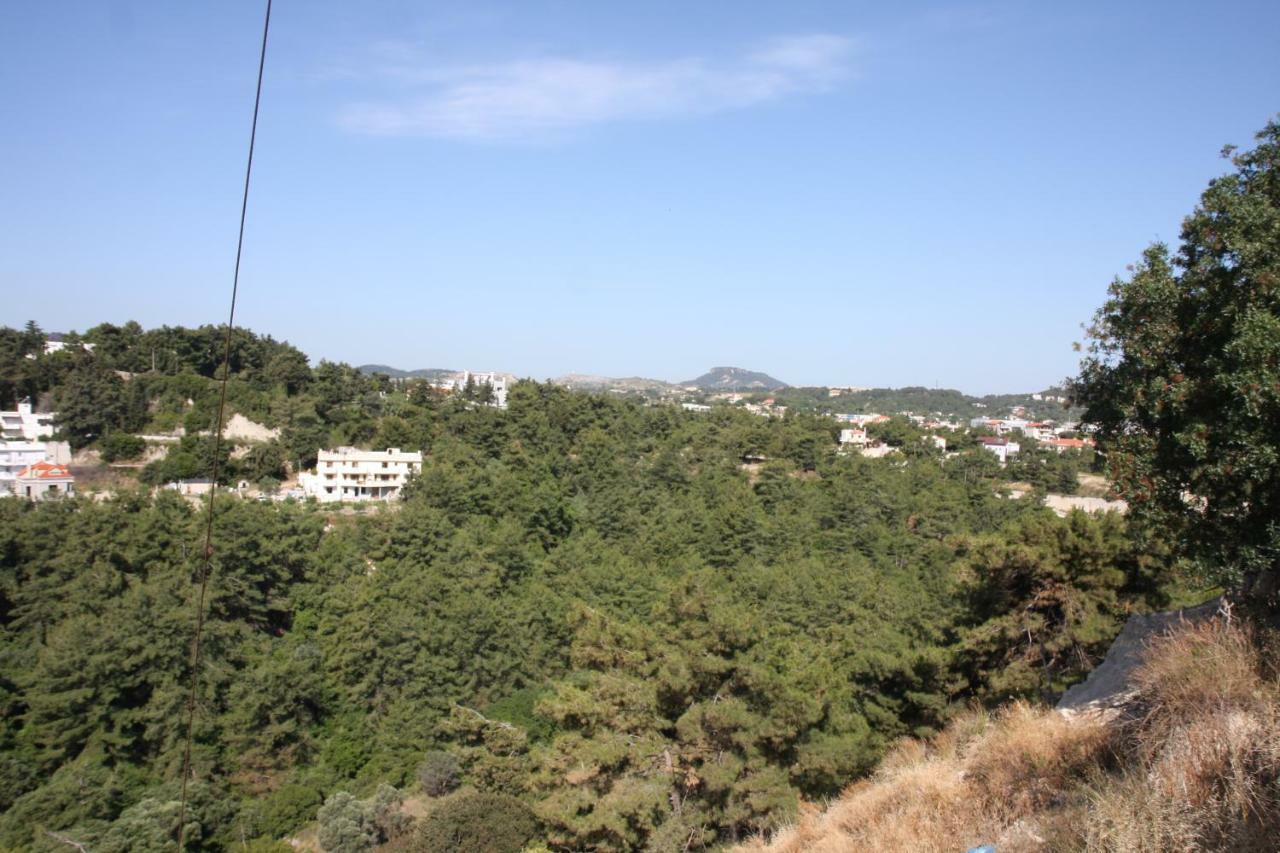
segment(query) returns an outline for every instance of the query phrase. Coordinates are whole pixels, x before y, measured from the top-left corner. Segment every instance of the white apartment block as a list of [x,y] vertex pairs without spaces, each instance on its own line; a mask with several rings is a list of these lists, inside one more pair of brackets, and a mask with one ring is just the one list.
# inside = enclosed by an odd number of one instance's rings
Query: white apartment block
[[65,442],[44,442],[0,440],[0,494],[9,493],[16,493],[16,481],[19,474],[30,466],[42,462],[46,462],[65,466],[71,462],[70,446]]
[[319,450],[316,472],[303,474],[299,479],[305,493],[323,503],[349,501],[396,500],[411,473],[420,472],[423,458],[420,452],[403,451],[398,448],[390,448],[384,451],[361,450],[353,447],[340,447],[335,450]]
[[0,412],[0,438],[8,440],[18,440],[35,441],[54,435],[54,423],[55,413],[34,413],[30,399],[25,399],[18,404],[17,410]]
[[452,377],[434,383],[434,387],[453,392],[462,392],[470,382],[476,385],[489,385],[493,395],[491,405],[501,409],[507,408],[507,401],[508,389],[506,377],[494,372],[472,372],[468,370],[463,370]]

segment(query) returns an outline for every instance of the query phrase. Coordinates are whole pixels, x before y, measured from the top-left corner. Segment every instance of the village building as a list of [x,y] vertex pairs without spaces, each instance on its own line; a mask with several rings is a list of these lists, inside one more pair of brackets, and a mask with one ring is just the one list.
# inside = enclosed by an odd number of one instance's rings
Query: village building
[[492,393],[491,405],[500,409],[507,409],[508,387],[506,376],[495,372],[473,372],[464,370],[449,378],[443,379],[433,383],[433,387],[453,393],[462,392],[469,385],[474,386],[487,385]]
[[844,428],[840,430],[839,441],[841,448],[865,448],[868,444],[868,437],[865,429],[853,428]]
[[213,490],[213,480],[209,478],[193,478],[174,481],[164,485],[164,489],[176,492],[185,497],[198,497],[206,495]]
[[1043,447],[1054,450],[1059,454],[1069,451],[1079,452],[1092,445],[1092,441],[1086,439],[1053,437],[1042,442]]
[[996,455],[1002,467],[1006,465],[1009,457],[1020,452],[1020,445],[1005,438],[989,437],[980,437],[979,440],[983,447]]
[[888,416],[876,413],[862,414],[852,414],[842,413],[835,415],[836,420],[845,423],[850,423],[860,427],[864,427],[870,424],[882,423],[891,420]]
[[19,472],[15,480],[15,493],[20,497],[34,501],[53,499],[74,495],[74,477],[66,465],[40,461],[33,464]]
[[36,441],[45,438],[52,437],[55,431],[54,423],[55,413],[35,413],[30,399],[25,399],[19,403],[16,411],[0,411],[0,439]]
[[298,480],[306,495],[324,503],[348,501],[389,501],[398,499],[410,475],[420,472],[423,459],[421,452],[402,451],[398,448],[390,448],[384,451],[363,450],[352,447],[340,447],[335,450],[319,450],[316,472],[302,474]]
[[0,440],[0,493],[16,493],[16,479],[23,470],[36,463],[43,462],[65,465],[71,461],[71,453],[69,444],[65,442],[47,442],[16,440]]

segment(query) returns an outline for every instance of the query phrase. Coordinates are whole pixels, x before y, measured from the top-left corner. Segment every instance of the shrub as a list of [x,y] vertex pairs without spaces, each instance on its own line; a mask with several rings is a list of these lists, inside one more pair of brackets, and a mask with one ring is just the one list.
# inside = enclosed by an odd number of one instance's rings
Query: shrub
[[439,797],[449,793],[455,789],[459,783],[460,763],[453,754],[445,751],[437,750],[427,753],[417,770],[417,775],[424,791],[428,796]]
[[328,798],[317,814],[319,826],[318,837],[321,848],[328,853],[364,853],[371,850],[377,842],[377,833],[370,807],[347,792],[337,792]]
[[538,833],[538,823],[532,811],[525,803],[509,795],[487,792],[465,791],[441,800],[437,806],[422,822],[417,834],[419,853],[518,853]]
[[102,460],[109,463],[119,461],[133,460],[142,456],[146,449],[146,442],[140,437],[124,432],[116,432],[108,435],[100,441],[99,446]]
[[294,830],[314,817],[318,807],[324,802],[320,791],[308,785],[291,783],[285,785],[258,801],[258,810],[259,820],[256,828],[260,834],[275,837],[282,836]]
[[373,798],[370,802],[373,822],[376,828],[380,841],[386,841],[400,836],[406,833],[411,823],[411,818],[402,811],[403,797],[399,790],[384,782],[379,785]]

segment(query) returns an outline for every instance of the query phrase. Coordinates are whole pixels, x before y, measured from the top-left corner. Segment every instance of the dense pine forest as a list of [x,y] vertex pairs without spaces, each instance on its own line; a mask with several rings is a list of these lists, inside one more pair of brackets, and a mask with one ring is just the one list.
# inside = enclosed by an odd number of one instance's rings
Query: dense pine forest
[[[497,796],[482,811],[560,849],[672,849],[739,840],[794,816],[799,801],[830,796],[871,766],[897,737],[931,733],[963,702],[1052,694],[1087,671],[1131,610],[1163,605],[1170,559],[1133,537],[1119,516],[1058,518],[1031,502],[1001,497],[1001,473],[980,449],[947,460],[916,442],[890,460],[837,455],[834,421],[806,415],[770,420],[727,408],[696,414],[526,381],[513,386],[507,411],[324,363],[312,370],[288,345],[241,333],[230,387],[236,409],[284,427],[283,435],[231,467],[268,462],[263,477],[333,441],[424,448],[428,458],[401,505],[354,515],[291,502],[219,499],[195,755],[196,800],[187,837],[199,849],[242,849],[241,842],[277,840],[318,819],[325,850],[358,850],[417,835],[391,803],[428,792],[449,797],[419,822],[464,820],[470,797]],[[0,500],[0,610],[4,661],[0,847],[57,850],[67,837],[99,851],[171,848],[203,518],[181,497],[140,484],[108,498],[36,505]],[[63,422],[77,444],[110,442],[113,431],[206,423],[214,362],[190,361],[150,372],[151,336],[205,333],[94,328],[95,351],[21,360],[18,391],[51,394],[75,418],[74,395],[86,395],[116,423]],[[158,483],[178,464],[205,465],[197,437],[141,475]]]
[[0,850],[173,850],[177,831],[187,689],[199,685],[186,839],[189,850],[289,850],[286,837],[330,851],[696,850],[766,835],[870,771],[895,740],[929,737],[972,706],[1054,698],[1096,664],[1130,613],[1207,599],[1218,582],[1275,617],[1279,570],[1280,349],[1276,236],[1280,231],[1280,124],[1272,123],[1205,193],[1174,251],[1154,245],[1097,314],[1074,395],[1097,430],[1108,474],[1135,506],[1132,516],[1055,515],[1034,500],[1010,498],[1009,477],[1074,479],[1075,471],[1033,451],[1007,470],[972,442],[945,456],[901,420],[879,426],[898,453],[875,459],[836,452],[837,422],[811,413],[765,419],[728,406],[700,412],[519,381],[501,411],[468,391],[452,394],[307,358],[286,344],[238,330],[227,377],[231,408],[282,432],[227,459],[223,475],[270,485],[338,443],[423,449],[427,459],[399,504],[361,511],[222,495],[217,499],[202,667],[191,668],[203,526],[200,506],[153,485],[209,471],[216,402],[219,330],[99,325],[49,355],[39,327],[0,330],[0,401],[28,396],[56,407],[63,436],[107,461],[142,457],[137,434],[186,427],[183,439],[107,492],[42,503],[0,501]]

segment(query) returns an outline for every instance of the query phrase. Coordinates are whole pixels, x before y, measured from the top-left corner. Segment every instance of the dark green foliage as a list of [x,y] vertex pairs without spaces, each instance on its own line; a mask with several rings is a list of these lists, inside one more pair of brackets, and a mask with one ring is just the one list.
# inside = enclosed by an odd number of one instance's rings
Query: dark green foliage
[[59,432],[77,448],[107,435],[114,430],[129,431],[139,429],[145,423],[146,413],[145,400],[133,393],[127,383],[90,354],[82,353],[73,368],[59,386],[55,395],[55,404],[58,414],[56,425]]
[[1201,562],[1217,580],[1240,587],[1274,604],[1280,587],[1280,124],[1274,121],[1260,132],[1255,149],[1231,157],[1235,171],[1212,181],[1183,227],[1175,253],[1160,243],[1149,247],[1129,279],[1116,279],[1089,332],[1091,343],[1073,392],[1099,430],[1099,440],[1111,475],[1141,521],[1173,534],[1186,554]]
[[103,462],[130,461],[139,458],[146,451],[146,443],[143,439],[128,433],[117,432],[108,435],[98,443]]
[[[430,452],[400,505],[352,517],[305,504],[218,499],[193,763],[202,790],[197,835],[202,850],[240,849],[241,840],[280,838],[317,818],[332,849],[362,849],[389,841],[412,850],[396,791],[432,756],[427,791],[442,794],[452,786],[503,798],[517,850],[538,815],[540,838],[571,849],[694,849],[730,843],[785,822],[801,800],[831,796],[870,767],[894,738],[935,732],[956,700],[1060,688],[1097,652],[1126,609],[1158,601],[1159,548],[1130,544],[1123,524],[1057,519],[1030,502],[999,498],[1000,472],[991,453],[974,449],[944,460],[903,420],[885,429],[903,450],[894,461],[837,455],[835,422],[804,413],[768,420],[724,405],[705,415],[525,381],[511,386],[507,411],[324,362],[304,377],[298,359],[267,339],[238,333],[229,396],[236,410],[282,427],[282,438],[220,460],[225,479],[270,479],[334,441],[372,441]],[[0,501],[0,849],[30,849],[45,828],[93,846],[168,825],[180,762],[203,519],[181,497],[166,491],[42,505]],[[212,333],[95,328],[104,364],[136,374],[120,386],[144,401],[153,424],[211,426],[217,403]],[[142,474],[147,483],[208,476],[211,440],[191,433]],[[1051,675],[1026,654],[1026,627],[1049,651]],[[79,353],[62,366],[117,387]],[[449,793],[461,828],[476,801]]]
[[312,819],[323,802],[323,798],[319,790],[309,785],[289,783],[250,804],[246,809],[253,808],[256,812],[255,831],[263,836],[282,837]]
[[518,853],[538,833],[538,824],[529,807],[516,798],[505,794],[471,791],[463,791],[441,800],[422,821],[416,832],[416,842],[411,849],[418,853]]
[[1152,542],[1138,544],[1129,538],[1123,519],[1112,513],[1096,519],[1076,511],[1063,522],[1043,517],[1020,520],[997,534],[958,541],[959,587],[967,606],[956,654],[956,667],[979,695],[994,700],[1033,695],[1050,698],[1084,676],[1103,655],[1128,616],[1133,603],[1146,597],[1150,604],[1163,604],[1151,583],[1152,575],[1167,571],[1168,562]]

